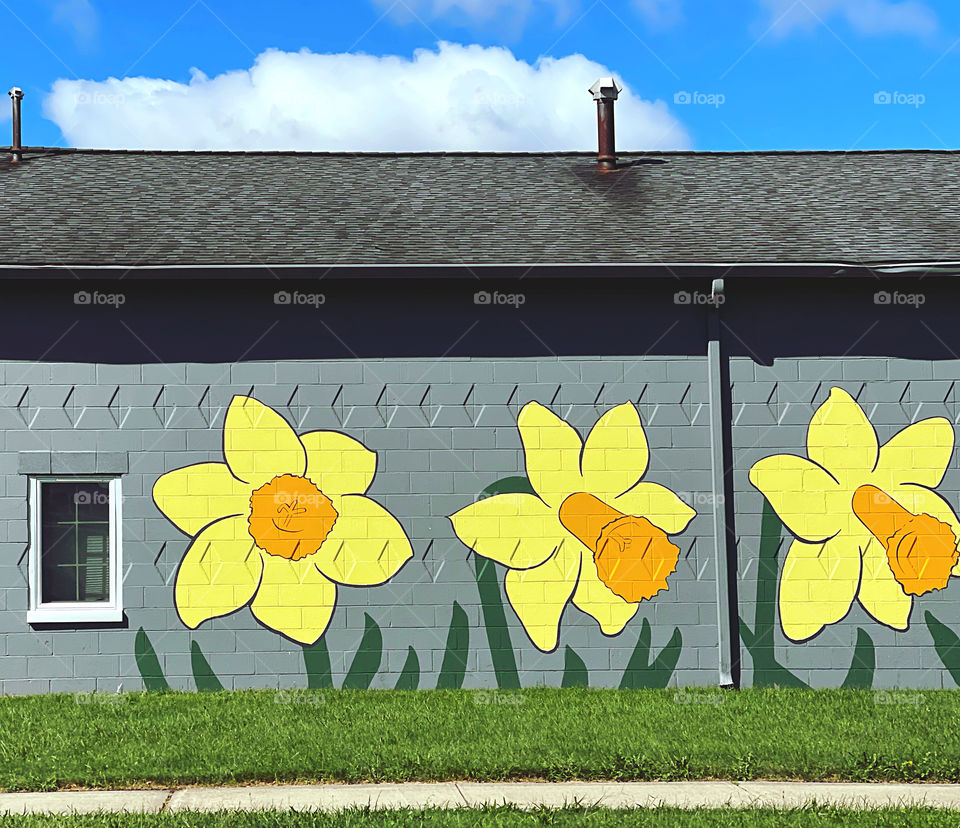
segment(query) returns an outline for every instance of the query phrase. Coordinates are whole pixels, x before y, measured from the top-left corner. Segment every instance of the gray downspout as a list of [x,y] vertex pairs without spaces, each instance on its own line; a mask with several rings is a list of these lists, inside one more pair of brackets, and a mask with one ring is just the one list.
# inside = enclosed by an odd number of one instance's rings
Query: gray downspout
[[732,468],[732,449],[729,438],[731,428],[729,367],[725,364],[721,346],[720,310],[725,300],[724,283],[721,278],[713,281],[708,312],[708,347],[707,351],[710,424],[713,518],[717,595],[719,655],[719,684],[723,687],[739,687],[739,635],[736,590],[736,561],[730,557],[736,554],[736,543],[731,543],[732,529],[732,486],[728,470]]

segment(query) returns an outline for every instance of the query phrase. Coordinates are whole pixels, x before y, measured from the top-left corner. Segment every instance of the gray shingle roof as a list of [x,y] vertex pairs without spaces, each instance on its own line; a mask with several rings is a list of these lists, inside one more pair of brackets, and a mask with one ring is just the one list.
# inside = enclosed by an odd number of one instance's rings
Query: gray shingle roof
[[934,151],[750,153],[660,153],[622,156],[623,170],[598,176],[590,154],[384,154],[139,152],[35,149],[27,152],[23,164],[12,165],[0,154],[0,265],[307,265],[649,263],[884,263],[960,261],[960,153]]

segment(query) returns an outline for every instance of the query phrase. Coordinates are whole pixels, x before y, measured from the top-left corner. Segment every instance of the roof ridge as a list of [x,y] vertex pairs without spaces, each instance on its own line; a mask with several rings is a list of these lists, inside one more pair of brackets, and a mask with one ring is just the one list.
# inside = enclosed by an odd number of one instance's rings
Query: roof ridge
[[[284,150],[239,150],[217,149],[194,150],[180,149],[127,149],[25,146],[20,149],[24,154],[37,154],[171,155],[284,156],[307,156],[349,158],[399,158],[403,157],[468,158],[504,157],[513,158],[596,157],[594,151],[471,151],[354,151]],[[893,155],[914,154],[947,155],[960,154],[960,149],[905,148],[844,150],[833,149],[745,150],[622,150],[617,153],[621,157],[700,157],[707,156],[730,157],[743,156],[856,155]],[[8,145],[0,145],[0,153],[9,153],[13,148]]]

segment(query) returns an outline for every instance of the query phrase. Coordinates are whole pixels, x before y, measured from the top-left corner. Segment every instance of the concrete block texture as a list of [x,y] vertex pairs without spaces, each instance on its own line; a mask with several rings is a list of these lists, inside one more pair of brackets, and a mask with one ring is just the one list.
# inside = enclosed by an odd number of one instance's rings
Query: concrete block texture
[[[214,673],[225,687],[303,687],[310,669],[327,663],[333,685],[392,687],[416,665],[416,686],[495,687],[505,657],[524,685],[559,685],[574,667],[594,686],[618,685],[629,665],[645,668],[666,650],[669,673],[655,679],[666,684],[675,668],[702,685],[715,682],[714,656],[697,652],[717,647],[711,553],[710,457],[705,362],[678,358],[503,359],[286,361],[274,363],[44,366],[18,372],[16,364],[0,365],[2,376],[17,378],[0,396],[5,451],[14,453],[3,470],[0,507],[10,525],[0,541],[7,560],[20,560],[28,530],[25,478],[33,475],[116,474],[123,478],[124,625],[33,627],[26,623],[26,573],[5,582],[0,636],[10,669],[0,676],[0,693],[142,687],[151,652],[170,687],[194,688],[203,669]],[[182,618],[174,602],[174,584],[192,546],[204,555],[197,571],[214,583],[225,562],[216,543],[192,538],[204,525],[231,512],[198,491],[186,491],[186,525],[175,526],[153,502],[153,487],[166,472],[200,463],[223,463],[224,421],[234,395],[251,395],[278,413],[298,435],[321,431],[340,432],[376,453],[376,472],[365,494],[397,519],[414,557],[394,568],[388,532],[376,547],[376,523],[362,523],[368,544],[351,553],[350,538],[329,551],[326,572],[351,584],[325,588],[330,601],[305,588],[291,561],[257,551],[245,566],[281,560],[279,582],[260,583],[255,609],[240,595],[228,598],[241,607],[205,621]],[[556,566],[512,603],[504,585],[509,567],[490,561],[478,585],[474,538],[459,539],[448,516],[475,502],[489,486],[528,474],[517,420],[524,403],[542,404],[585,439],[599,419],[622,402],[639,402],[649,452],[624,474],[617,474],[618,434],[605,446],[615,490],[600,492],[610,501],[635,483],[647,465],[644,482],[671,488],[698,515],[682,533],[665,537],[680,559],[657,595],[643,600],[630,619],[616,615],[595,572],[592,585],[574,594],[581,557],[593,567],[595,550],[576,552],[566,570]],[[544,639],[531,605],[553,605],[555,640]],[[542,526],[531,533],[504,528],[515,546],[541,541]],[[326,660],[302,642],[323,630]],[[620,513],[653,508],[648,498],[634,496]],[[355,572],[357,565],[386,572],[385,578]],[[553,503],[554,531],[566,532]],[[303,632],[299,639],[281,633],[292,625]],[[652,626],[651,644],[644,650],[644,627]],[[244,522],[239,533],[254,550]],[[249,510],[247,493],[237,508]],[[568,534],[570,549],[581,543]]]
[[[949,559],[937,570],[937,558],[905,566],[888,552],[886,539],[924,515],[943,531],[959,537],[960,471],[954,446],[957,415],[952,397],[960,371],[958,363],[874,357],[778,359],[764,367],[744,357],[731,360],[731,376],[749,378],[752,365],[757,382],[735,381],[732,390],[735,518],[738,541],[737,587],[743,630],[743,684],[783,683],[785,672],[814,687],[836,687],[848,680],[884,690],[956,686],[933,644],[947,645],[960,629],[960,609],[952,598]],[[889,504],[890,533],[875,522],[880,500]],[[911,548],[919,555],[929,555],[923,542]],[[878,487],[867,508],[868,485]],[[768,515],[772,504],[782,521]],[[922,481],[923,492],[909,486]],[[927,580],[916,580],[921,568]]]
[[[194,690],[207,669],[226,687],[300,688],[312,682],[391,688],[403,681],[426,687],[496,688],[506,669],[525,686],[558,686],[567,679],[599,686],[707,686],[718,683],[719,647],[714,514],[727,503],[712,490],[710,411],[706,359],[679,354],[674,357],[356,360],[147,365],[0,364],[0,422],[3,426],[0,459],[0,551],[8,575],[0,589],[0,693],[137,689],[148,683],[151,652],[170,686]],[[780,454],[808,457],[809,424],[838,387],[857,403],[881,445],[928,418],[960,418],[960,363],[870,358],[777,360],[767,365],[731,358],[733,496],[743,684],[772,682],[772,662],[814,686],[837,686],[846,680],[856,659],[873,654],[869,680],[876,689],[954,686],[932,645],[931,631],[960,630],[960,613],[945,587],[915,597],[900,628],[877,622],[885,607],[852,596],[849,613],[805,641],[781,624],[777,595],[794,535],[782,528],[774,560],[761,532],[764,498],[748,477],[756,462]],[[255,451],[237,443],[235,461],[249,475],[230,504],[194,483],[173,507],[183,515],[178,528],[153,502],[154,485],[168,472],[200,463],[224,463],[224,424],[233,397],[251,394],[299,435],[336,431],[377,456],[368,489],[364,453],[334,452],[329,467],[306,469],[321,489],[338,474],[352,497],[366,496],[386,512],[339,512],[321,547],[322,570],[294,561],[281,545],[258,552],[249,521],[251,491],[282,473],[302,475],[294,455],[285,469],[260,469]],[[123,624],[32,626],[27,623],[28,477],[96,473],[123,477]],[[603,556],[634,541],[629,529],[620,546],[598,548],[599,535],[617,516],[658,515],[660,534],[649,535],[665,585],[631,611],[617,605],[616,589],[631,596],[635,577],[620,578],[629,555],[608,566]],[[898,463],[926,469],[945,463],[944,480],[930,482],[949,510],[960,505],[960,462],[932,437],[900,447]],[[233,578],[230,594],[208,597],[210,619],[177,611],[173,587],[184,573],[209,585]],[[624,402],[635,404],[644,428],[646,451],[616,422],[588,460],[580,445],[600,419]],[[526,436],[542,450],[536,462],[525,453],[517,418],[530,401],[553,413]],[[570,494],[590,494],[612,511],[594,536],[574,523],[604,507],[561,508]],[[459,537],[449,517],[479,501],[494,510],[492,519],[463,523]],[[772,653],[751,650],[758,627],[772,626]],[[516,479],[531,475],[541,488],[540,497],[520,492]],[[842,427],[830,446],[855,449]],[[588,476],[573,484],[562,475],[568,466]],[[832,589],[829,570],[810,587]],[[391,535],[391,514],[410,546]],[[237,529],[216,520],[239,514]],[[664,507],[665,489],[682,505]],[[360,537],[338,535],[351,524]],[[210,523],[213,533],[194,539]]]

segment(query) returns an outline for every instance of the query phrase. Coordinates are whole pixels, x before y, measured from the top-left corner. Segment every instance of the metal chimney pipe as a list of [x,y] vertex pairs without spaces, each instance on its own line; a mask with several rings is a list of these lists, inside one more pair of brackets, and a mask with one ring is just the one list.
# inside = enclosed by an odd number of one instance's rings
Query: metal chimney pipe
[[598,106],[598,127],[599,147],[597,165],[598,171],[605,172],[615,170],[617,166],[617,160],[615,144],[615,130],[614,105],[622,89],[611,76],[597,80],[589,90]]
[[24,96],[23,92],[20,88],[14,87],[8,93],[12,100],[12,133],[11,156],[11,163],[18,163],[22,161],[21,120],[21,101]]

